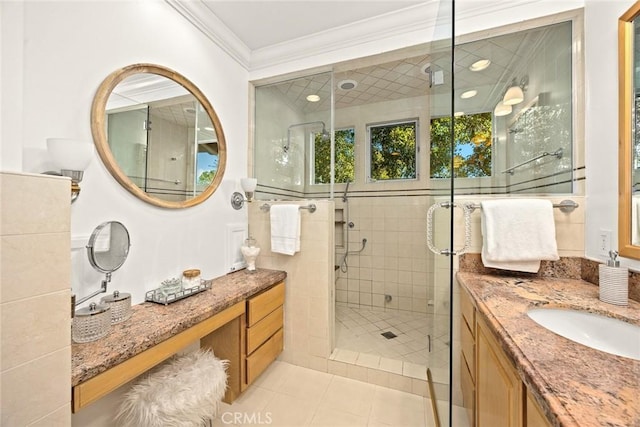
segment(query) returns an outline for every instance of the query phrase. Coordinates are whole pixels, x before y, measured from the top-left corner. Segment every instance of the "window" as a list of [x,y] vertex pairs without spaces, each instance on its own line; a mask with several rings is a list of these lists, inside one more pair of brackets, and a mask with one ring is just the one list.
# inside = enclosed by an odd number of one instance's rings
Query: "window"
[[[464,177],[471,178],[491,176],[492,172],[492,116],[491,112],[465,115],[455,118],[454,138],[455,142],[453,166],[456,177]],[[430,129],[431,144],[430,149],[430,178],[451,178],[451,165],[450,156],[451,152],[450,135],[451,117],[432,118]]]
[[[354,171],[355,163],[354,148],[355,132],[354,128],[346,128],[348,129],[336,130],[334,134],[335,144],[335,183],[353,182],[355,176]],[[313,179],[313,184],[325,184],[330,183],[331,149],[331,140],[323,137],[319,132],[314,138],[314,159],[313,163],[314,167]]]
[[368,130],[370,153],[369,175],[372,180],[388,180],[411,179],[417,178],[417,131],[418,124],[417,120],[389,123],[378,125],[369,125]]
[[217,143],[204,143],[202,144],[198,144],[198,152],[196,158],[197,185],[205,187],[211,184],[217,172],[219,159],[217,152]]

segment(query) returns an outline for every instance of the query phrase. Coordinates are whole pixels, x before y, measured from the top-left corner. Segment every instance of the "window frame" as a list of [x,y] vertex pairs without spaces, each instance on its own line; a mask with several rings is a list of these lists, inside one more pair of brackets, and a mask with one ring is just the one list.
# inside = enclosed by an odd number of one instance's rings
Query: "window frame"
[[[365,125],[366,129],[365,162],[366,178],[366,183],[387,182],[398,182],[419,181],[420,177],[420,122],[419,117],[411,117],[413,118],[399,119],[382,122],[368,123]],[[375,127],[388,127],[396,125],[410,124],[408,123],[413,123],[415,128],[415,149],[414,153],[415,167],[415,177],[409,178],[376,179],[372,178],[372,152],[371,129]]]
[[[322,185],[330,185],[330,183],[321,183],[315,182],[316,174],[315,157],[316,159],[315,138],[321,132],[311,132],[309,140],[310,142],[309,171],[310,169],[309,185],[321,186]],[[356,159],[357,155],[356,144],[356,126],[344,126],[346,127],[335,128],[332,137],[335,144],[335,133],[348,130],[352,130],[353,134],[353,163],[354,175],[353,180],[355,180],[356,174]],[[345,184],[346,182],[341,182],[335,181],[335,170],[334,173],[334,184]],[[335,163],[334,167],[338,165]]]
[[[491,174],[482,176],[470,177],[455,177],[456,180],[470,180],[491,179],[496,176],[496,159],[494,150],[495,148],[496,118],[492,111],[477,111],[479,112],[465,113],[466,116],[482,114],[489,114],[491,117],[491,136],[492,140],[491,147]],[[431,120],[452,117],[447,115],[441,115],[439,116],[433,116],[429,118],[429,156],[428,160],[429,164],[429,179],[437,182],[450,179],[452,177],[433,177],[431,169],[431,146],[432,142],[431,135]]]

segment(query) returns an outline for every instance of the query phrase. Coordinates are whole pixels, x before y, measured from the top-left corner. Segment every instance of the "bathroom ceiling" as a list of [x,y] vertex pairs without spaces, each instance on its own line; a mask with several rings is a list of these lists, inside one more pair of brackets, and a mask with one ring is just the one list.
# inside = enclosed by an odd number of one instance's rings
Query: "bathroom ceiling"
[[[199,0],[206,6],[206,10],[223,22],[243,43],[253,51],[332,30],[337,30],[357,21],[365,21],[434,1],[386,0],[349,0],[345,1],[329,0],[320,1],[314,0],[280,1],[263,0]],[[344,79],[357,80],[357,87],[349,91],[336,88],[335,99],[337,108],[394,100],[426,94],[448,96],[451,80],[449,51],[437,52],[426,47],[422,53],[414,48],[406,57],[378,55],[377,61],[354,60],[336,67],[335,84]],[[514,78],[520,80],[527,71],[522,68],[525,61],[522,55],[530,55],[549,31],[544,28],[472,42],[457,46],[455,58],[455,110],[468,113],[492,111]],[[325,76],[311,76],[276,85],[293,107],[306,113],[329,110],[330,82]],[[428,76],[421,71],[430,62],[432,71],[442,70],[445,84],[429,88]],[[483,71],[475,72],[468,69],[473,62],[485,58],[491,60],[491,65]],[[468,99],[460,99],[460,93],[472,89],[478,90],[478,95]],[[313,93],[319,94],[322,100],[313,103],[306,100],[306,96]],[[436,103],[446,107],[451,101],[444,100]],[[447,108],[442,112],[431,112],[435,114],[446,114]]]
[[426,2],[424,1],[398,0],[378,0],[374,1],[360,0],[332,0],[316,1],[312,0],[284,1],[246,1],[202,0],[206,7],[222,21],[249,49],[254,50],[318,33],[399,10]]
[[[412,53],[390,61],[385,55],[381,55],[369,65],[359,66],[362,61],[356,60],[338,65],[335,75],[335,104],[337,109],[420,96],[428,94],[447,97],[439,103],[443,111],[434,111],[433,115],[445,115],[448,111],[451,76],[449,51],[428,53],[425,46],[425,53],[416,55],[416,49],[412,47]],[[529,54],[549,34],[550,28],[543,28],[457,45],[455,63],[455,110],[470,113],[492,111],[503,95],[507,87],[516,76],[519,80],[526,71],[521,68],[526,62],[522,52]],[[329,111],[331,80],[326,73],[292,80],[273,85],[295,110],[307,113]],[[429,87],[429,76],[422,71],[429,63],[433,71],[442,71],[445,84]],[[481,71],[470,71],[469,66],[480,59],[491,59],[489,67]],[[343,80],[357,81],[357,86],[351,90],[340,90],[339,83]],[[459,98],[462,93],[473,89],[478,91],[476,96],[466,99]],[[310,102],[305,98],[310,94],[319,94],[320,102]],[[393,52],[394,57],[398,58],[398,52]],[[431,105],[438,108],[437,102]]]

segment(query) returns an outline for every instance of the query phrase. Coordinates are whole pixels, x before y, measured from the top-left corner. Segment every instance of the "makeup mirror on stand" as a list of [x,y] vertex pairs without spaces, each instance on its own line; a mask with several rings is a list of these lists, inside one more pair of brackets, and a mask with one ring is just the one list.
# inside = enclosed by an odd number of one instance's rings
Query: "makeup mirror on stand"
[[127,229],[122,223],[115,221],[109,221],[98,225],[92,233],[86,246],[88,258],[91,265],[99,272],[105,273],[105,279],[102,279],[101,288],[97,291],[76,301],[73,305],[77,306],[99,294],[107,291],[107,286],[111,279],[111,274],[122,266],[127,258],[130,246],[130,237]]

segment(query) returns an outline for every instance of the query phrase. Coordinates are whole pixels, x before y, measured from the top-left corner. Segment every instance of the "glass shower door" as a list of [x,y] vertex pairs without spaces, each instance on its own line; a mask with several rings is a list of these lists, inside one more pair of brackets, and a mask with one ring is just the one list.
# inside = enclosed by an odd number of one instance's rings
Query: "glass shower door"
[[145,105],[120,111],[108,113],[107,122],[108,141],[112,152],[118,164],[125,174],[140,188],[147,192],[147,158],[149,119],[149,107]]
[[465,420],[459,420],[452,409],[456,405],[454,389],[454,362],[452,349],[453,335],[453,268],[454,264],[453,227],[455,211],[453,201],[453,179],[454,157],[453,149],[454,103],[454,0],[442,0],[439,4],[438,16],[433,37],[431,63],[427,70],[431,75],[429,143],[429,168],[430,206],[425,215],[425,231],[430,258],[428,279],[431,283],[428,298],[428,336],[429,354],[426,374],[431,398],[431,407],[437,426],[465,426]]

